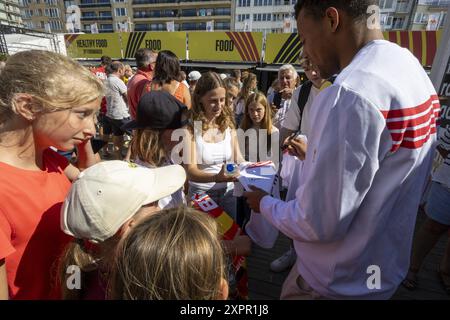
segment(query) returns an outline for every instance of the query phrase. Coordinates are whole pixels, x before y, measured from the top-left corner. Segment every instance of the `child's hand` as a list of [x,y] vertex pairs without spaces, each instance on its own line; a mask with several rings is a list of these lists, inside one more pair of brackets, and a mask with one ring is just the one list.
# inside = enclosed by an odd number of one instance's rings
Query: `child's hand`
[[224,240],[223,244],[224,244],[225,253],[228,254],[235,256],[236,255],[248,256],[251,252],[252,241],[251,240],[248,236],[244,235],[238,235],[232,240]]

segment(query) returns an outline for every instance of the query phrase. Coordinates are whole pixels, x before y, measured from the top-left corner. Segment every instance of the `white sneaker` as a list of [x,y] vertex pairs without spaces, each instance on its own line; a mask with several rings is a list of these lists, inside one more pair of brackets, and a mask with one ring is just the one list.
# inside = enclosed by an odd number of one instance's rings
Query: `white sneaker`
[[291,248],[280,257],[270,263],[270,270],[274,272],[282,272],[290,268],[295,264],[297,256],[296,255],[295,249],[291,247]]

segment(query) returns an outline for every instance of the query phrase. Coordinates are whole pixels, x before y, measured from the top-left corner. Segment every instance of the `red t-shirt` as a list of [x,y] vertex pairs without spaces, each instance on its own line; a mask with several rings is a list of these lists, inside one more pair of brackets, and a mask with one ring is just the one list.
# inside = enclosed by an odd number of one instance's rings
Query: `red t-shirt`
[[127,85],[127,91],[128,103],[130,115],[132,119],[136,119],[136,110],[143,92],[144,88],[147,88],[146,84],[150,83],[152,79],[152,72],[145,72],[139,69],[134,76],[130,79]]
[[[104,66],[101,66],[91,69],[91,72],[96,75],[99,79],[103,81],[103,82],[107,80],[107,76],[105,67]],[[102,114],[106,114],[107,109],[106,111],[107,106],[106,99],[107,98],[103,97],[101,103],[100,113]]]
[[71,185],[63,171],[68,165],[67,159],[48,148],[43,155],[45,170],[35,171],[20,169],[0,162],[0,259],[5,259],[10,299],[60,299],[60,291],[54,284],[57,276],[56,269],[56,262],[65,247],[71,239],[60,230],[60,209]]
[[92,71],[100,80],[105,81],[107,80],[107,76],[105,67],[103,66],[98,66],[100,67],[93,68]]

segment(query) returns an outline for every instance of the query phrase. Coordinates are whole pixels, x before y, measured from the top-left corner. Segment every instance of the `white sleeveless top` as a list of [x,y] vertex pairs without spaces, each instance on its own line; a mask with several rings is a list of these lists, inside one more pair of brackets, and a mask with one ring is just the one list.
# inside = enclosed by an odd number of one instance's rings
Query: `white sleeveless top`
[[[224,162],[232,162],[232,146],[231,129],[227,128],[225,131],[225,135],[224,140],[214,143],[205,142],[202,135],[197,134],[195,138],[197,165],[200,170],[206,173],[216,174],[219,173]],[[189,181],[190,186],[204,190],[217,189],[227,188],[227,183],[200,183]]]

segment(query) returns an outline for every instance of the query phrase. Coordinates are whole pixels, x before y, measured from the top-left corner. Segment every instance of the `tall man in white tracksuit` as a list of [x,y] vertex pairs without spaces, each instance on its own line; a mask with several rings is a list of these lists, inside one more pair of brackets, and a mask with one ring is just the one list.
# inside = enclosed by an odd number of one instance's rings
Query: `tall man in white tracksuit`
[[[430,173],[436,139],[436,123],[440,108],[438,98],[431,82],[419,62],[409,51],[383,39],[382,33],[372,16],[371,6],[379,5],[377,0],[299,0],[295,7],[299,35],[303,43],[305,53],[318,68],[323,79],[339,73],[334,83],[315,99],[310,116],[311,127],[305,162],[295,200],[285,202],[272,198],[259,189],[246,193],[250,207],[261,214],[280,230],[294,240],[294,245],[298,258],[283,286],[281,299],[333,298],[338,299],[389,299],[407,273],[417,210],[426,181]],[[293,141],[289,148],[295,153],[297,141]]]

